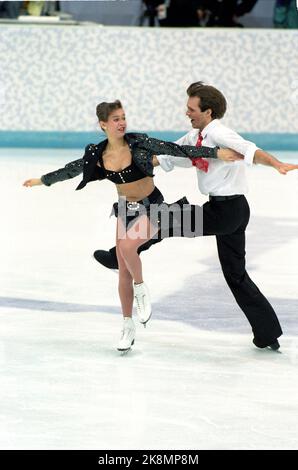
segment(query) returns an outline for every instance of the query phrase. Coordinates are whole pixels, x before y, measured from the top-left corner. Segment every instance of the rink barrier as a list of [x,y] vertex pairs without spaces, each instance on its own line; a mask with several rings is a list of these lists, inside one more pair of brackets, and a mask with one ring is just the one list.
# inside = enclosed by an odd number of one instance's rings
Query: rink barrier
[[[97,143],[105,138],[104,134],[97,132],[71,132],[41,131],[37,132],[19,131],[0,131],[0,147],[28,148],[83,148],[89,143]],[[274,150],[293,151],[298,150],[298,134],[294,133],[239,133],[246,139],[254,142],[257,146],[266,150]],[[140,131],[148,133],[152,137],[170,141],[174,141],[178,139],[188,131],[183,132],[167,131]]]

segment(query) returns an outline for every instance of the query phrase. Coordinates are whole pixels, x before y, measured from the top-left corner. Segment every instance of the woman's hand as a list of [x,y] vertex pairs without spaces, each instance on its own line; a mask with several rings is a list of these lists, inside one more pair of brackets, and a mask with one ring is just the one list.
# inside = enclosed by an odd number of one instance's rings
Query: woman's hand
[[33,178],[31,179],[27,180],[22,184],[24,185],[22,186],[29,187],[40,185],[44,185],[43,184],[40,178]]
[[158,159],[157,159],[156,155],[154,155],[152,161],[154,167],[159,166],[160,164]]
[[226,149],[220,148],[219,150],[218,148],[217,155],[218,159],[223,160],[221,161],[226,161],[230,162],[242,160],[244,159],[244,156],[237,152],[231,149]]

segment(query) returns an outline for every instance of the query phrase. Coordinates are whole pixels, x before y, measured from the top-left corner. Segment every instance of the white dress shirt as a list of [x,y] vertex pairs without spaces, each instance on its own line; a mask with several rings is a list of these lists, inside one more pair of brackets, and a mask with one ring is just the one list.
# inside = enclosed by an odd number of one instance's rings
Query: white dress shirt
[[[244,160],[229,163],[218,159],[208,159],[209,167],[207,173],[197,169],[198,186],[201,193],[206,195],[221,196],[225,196],[239,194],[245,194],[248,190],[246,175],[246,165],[252,165],[255,152],[257,148],[255,144],[242,138],[239,134],[223,125],[218,119],[214,119],[202,131],[203,140],[201,145],[211,147],[218,146],[222,148],[231,148],[244,155]],[[192,167],[192,163],[190,159],[186,158],[174,157],[166,155],[159,155],[157,158],[162,168],[166,171],[174,170],[174,166],[187,167]],[[199,130],[195,128],[175,142],[180,145],[196,145]]]

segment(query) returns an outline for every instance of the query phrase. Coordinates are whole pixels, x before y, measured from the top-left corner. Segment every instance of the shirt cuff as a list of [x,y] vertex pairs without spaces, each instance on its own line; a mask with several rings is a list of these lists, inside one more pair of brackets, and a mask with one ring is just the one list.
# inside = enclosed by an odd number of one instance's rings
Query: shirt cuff
[[244,160],[245,164],[249,166],[253,165],[254,156],[257,149],[259,148],[254,144],[253,144],[249,146],[249,147],[246,151],[244,155]]
[[50,186],[50,182],[49,184],[46,179],[46,175],[42,175],[44,176],[40,176],[42,177],[40,178],[42,183],[47,186]]
[[156,157],[162,169],[167,172],[172,171],[174,167],[171,157],[162,155],[157,155]]

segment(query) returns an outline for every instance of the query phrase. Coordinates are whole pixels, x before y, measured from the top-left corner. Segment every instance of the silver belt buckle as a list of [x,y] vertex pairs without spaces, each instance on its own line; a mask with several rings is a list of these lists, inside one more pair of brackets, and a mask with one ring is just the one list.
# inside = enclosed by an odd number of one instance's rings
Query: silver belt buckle
[[140,205],[138,202],[129,202],[127,203],[127,207],[129,210],[133,210],[135,211],[139,209]]

